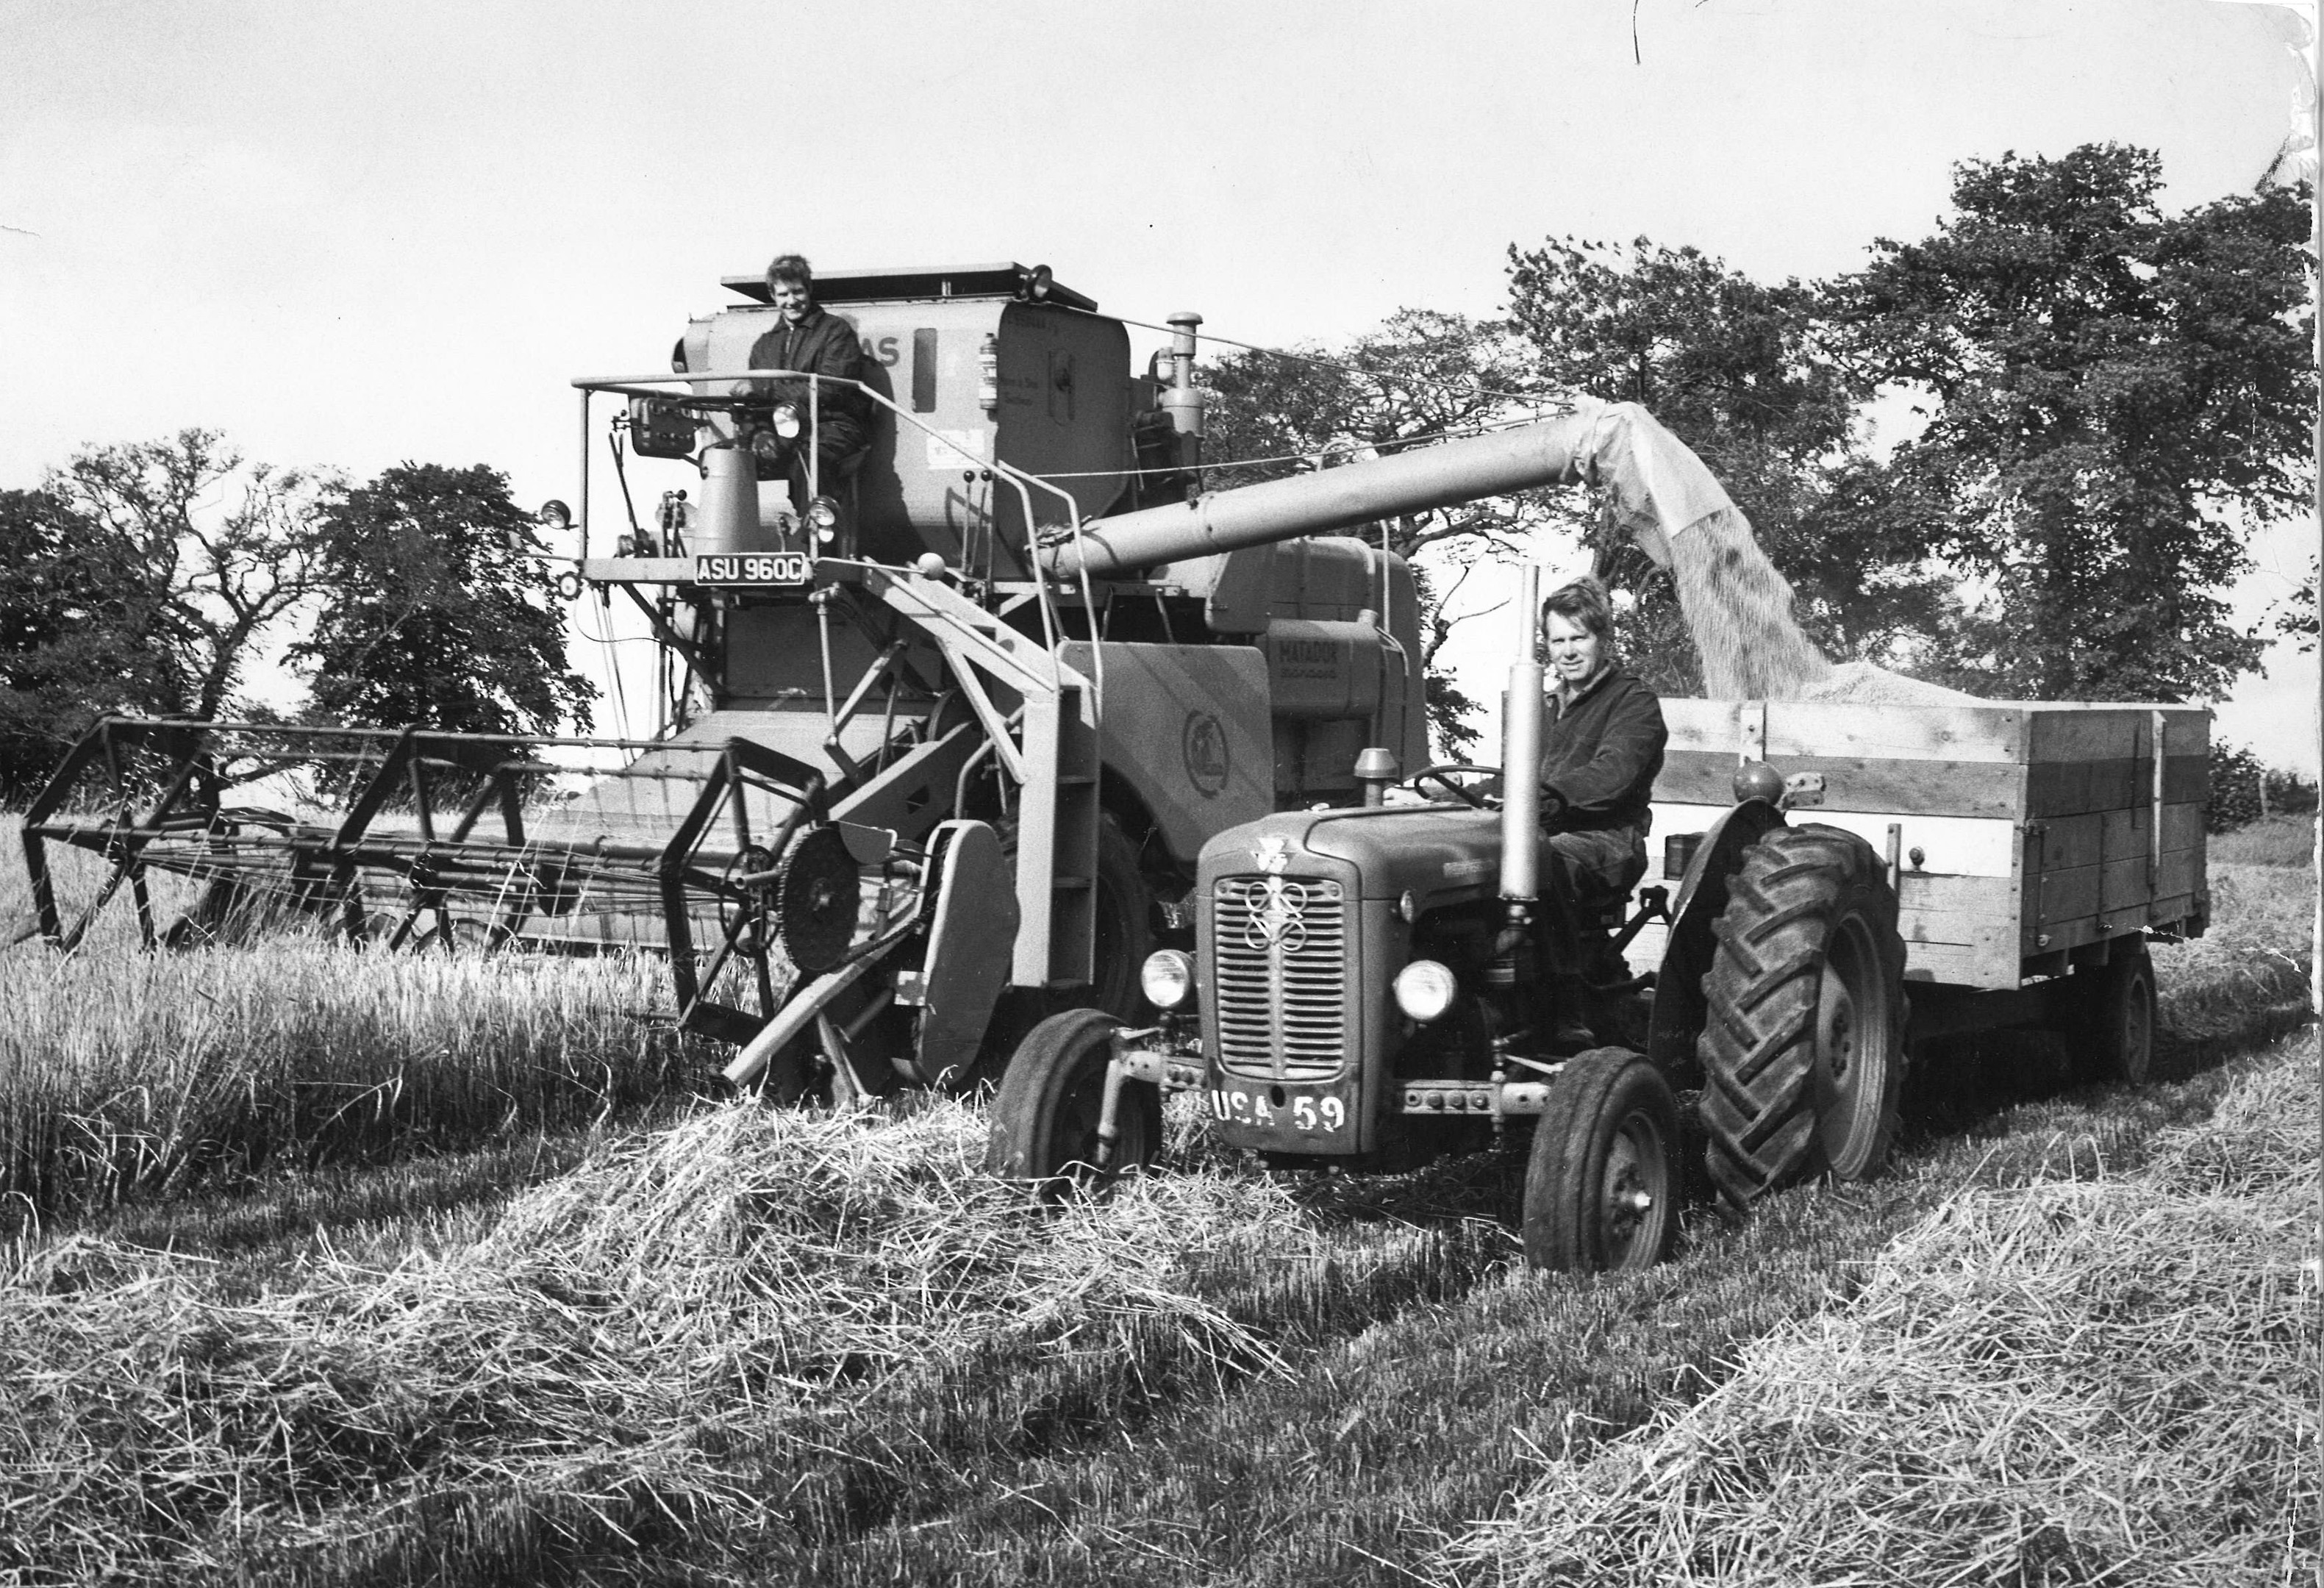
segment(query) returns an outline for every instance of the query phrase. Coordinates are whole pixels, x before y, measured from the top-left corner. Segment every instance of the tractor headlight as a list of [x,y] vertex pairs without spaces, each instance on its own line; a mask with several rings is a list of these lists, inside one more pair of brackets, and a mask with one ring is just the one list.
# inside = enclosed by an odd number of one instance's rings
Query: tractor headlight
[[797,439],[804,429],[804,418],[797,403],[785,402],[777,403],[772,409],[770,422],[773,435],[784,440]]
[[757,459],[769,465],[780,465],[785,444],[772,430],[758,429],[751,434],[750,449]]
[[1458,992],[1458,980],[1449,967],[1438,962],[1422,959],[1408,963],[1396,976],[1392,988],[1397,1003],[1406,1016],[1422,1024],[1440,1019],[1451,1007]]
[[828,541],[832,539],[838,522],[838,506],[830,497],[817,496],[809,501],[803,515],[818,540]]
[[1190,998],[1194,986],[1194,965],[1188,954],[1176,949],[1160,949],[1149,955],[1140,970],[1140,987],[1147,1000],[1160,1010],[1176,1011]]

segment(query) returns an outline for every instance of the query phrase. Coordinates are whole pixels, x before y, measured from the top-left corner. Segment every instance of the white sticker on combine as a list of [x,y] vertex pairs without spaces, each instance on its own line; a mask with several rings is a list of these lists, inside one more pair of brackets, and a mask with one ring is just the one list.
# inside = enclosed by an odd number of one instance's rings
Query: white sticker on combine
[[1452,861],[1443,863],[1443,873],[1447,880],[1464,881],[1479,879],[1495,872],[1498,867],[1498,860],[1478,858]]
[[982,463],[989,454],[990,434],[982,429],[932,431],[927,435],[927,466],[932,469],[956,469]]

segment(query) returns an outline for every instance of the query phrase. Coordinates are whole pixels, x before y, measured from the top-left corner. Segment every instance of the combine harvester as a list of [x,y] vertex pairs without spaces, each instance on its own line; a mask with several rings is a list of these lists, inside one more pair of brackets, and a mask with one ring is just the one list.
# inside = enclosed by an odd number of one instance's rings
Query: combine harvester
[[[1126,328],[1039,269],[1007,264],[821,276],[817,300],[853,325],[869,359],[873,443],[848,476],[784,487],[802,417],[764,396],[747,355],[774,316],[758,277],[725,281],[746,302],[691,321],[666,374],[578,381],[583,447],[574,596],[618,592],[645,616],[673,680],[654,739],[581,741],[113,719],[91,733],[27,814],[23,830],[42,935],[64,948],[125,888],[149,944],[231,934],[254,912],[292,910],[388,943],[666,949],[682,1027],[735,1046],[728,1077],[784,1102],[964,1085],[1038,1048],[1047,1079],[1004,1086],[995,1166],[1033,1180],[1117,1162],[1125,1103],[1141,1119],[1164,1085],[1206,1087],[1230,1139],[1296,1160],[1385,1163],[1477,1141],[1562,1104],[1508,948],[1474,953],[1472,916],[1527,917],[1537,872],[1501,836],[1526,808],[1489,817],[1452,786],[1471,769],[1427,768],[1417,609],[1407,567],[1350,531],[1397,515],[1556,484],[1604,486],[1618,523],[1676,577],[1691,616],[1766,561],[1702,463],[1638,409],[1581,400],[1542,421],[1231,491],[1197,494],[1204,414],[1193,372],[1199,315],[1173,316],[1173,346],[1135,374]],[[1704,1112],[1722,1190],[1738,1204],[1806,1168],[1875,1173],[1893,1129],[1909,981],[1914,1035],[2001,1023],[2110,1021],[2116,1073],[2141,1068],[2153,1003],[2144,936],[2201,930],[2203,711],[1971,704],[1923,707],[1730,700],[1667,702],[1674,738],[1656,812],[1675,885],[1591,906],[1626,921],[1600,984],[1631,1002],[1660,982],[1637,1050],[1668,1086],[1702,1087],[1715,919],[1786,810],[1817,801],[1851,872],[1871,875],[1861,943],[1816,956],[1809,1032],[1782,1087],[1711,1076]],[[1381,821],[1424,824],[1388,849],[1305,863],[1331,810],[1377,805],[1405,769],[1434,800]],[[1439,961],[1468,1014],[1432,1026],[1390,990],[1423,946],[1451,944]],[[1632,1220],[1541,1256],[1591,1267],[1660,1251]],[[623,525],[607,547],[589,462],[606,406]],[[1271,876],[1331,909],[1216,926]],[[156,871],[199,880],[199,902],[163,927],[147,885]],[[640,522],[630,460],[684,471]],[[1157,1042],[1141,983],[1156,949],[1176,1010]],[[1765,696],[1749,646],[1713,688]],[[1861,1063],[1843,1052],[1854,1005],[1882,1028]],[[1407,849],[1441,866],[1428,888],[1400,880]],[[1604,1180],[1573,1216],[1619,1221]],[[70,909],[58,849],[86,857]],[[1537,740],[1509,713],[1517,762]]]

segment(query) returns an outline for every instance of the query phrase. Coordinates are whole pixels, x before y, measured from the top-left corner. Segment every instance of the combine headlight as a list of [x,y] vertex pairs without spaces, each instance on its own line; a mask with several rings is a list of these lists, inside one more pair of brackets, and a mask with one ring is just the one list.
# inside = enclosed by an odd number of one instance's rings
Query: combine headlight
[[757,459],[769,465],[779,465],[783,457],[784,444],[774,432],[765,429],[758,429],[751,433],[750,449]]
[[1190,956],[1178,949],[1162,949],[1150,954],[1140,969],[1140,985],[1145,997],[1157,1007],[1167,1011],[1177,1009],[1188,1000],[1194,988],[1194,967]]
[[804,429],[804,417],[796,403],[786,402],[776,404],[772,410],[770,421],[773,434],[784,440],[796,439]]
[[837,503],[829,497],[818,496],[809,501],[805,510],[804,517],[818,540],[828,541],[833,538],[838,520]]
[[1438,962],[1423,959],[1408,963],[1396,976],[1392,988],[1397,1006],[1408,1018],[1424,1024],[1442,1017],[1451,1007],[1458,992],[1458,980],[1449,967]]

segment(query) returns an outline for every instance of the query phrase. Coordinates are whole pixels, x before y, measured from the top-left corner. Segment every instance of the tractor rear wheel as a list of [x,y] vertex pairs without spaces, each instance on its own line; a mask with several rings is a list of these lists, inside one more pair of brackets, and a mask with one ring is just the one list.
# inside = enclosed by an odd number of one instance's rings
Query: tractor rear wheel
[[2152,960],[2143,941],[2134,939],[2116,945],[2106,965],[2076,968],[2068,982],[2071,1025],[2065,1034],[2074,1056],[2078,1079],[2130,1085],[2142,1085],[2151,1068],[2155,1018],[2155,986]]
[[1746,853],[1714,932],[1719,946],[1703,985],[1708,1011],[1697,1048],[1707,1078],[1702,1103],[1706,1166],[1724,1206],[1733,1214],[1793,1179],[1821,1172],[1846,1180],[1868,1179],[1884,1168],[1895,1134],[1904,1065],[1904,946],[1897,929],[1898,904],[1879,856],[1860,837],[1835,828],[1809,825],[1773,829]]
[[1118,1138],[1102,1168],[1098,1132],[1113,1034],[1121,1023],[1102,1010],[1072,1009],[1052,1016],[1037,1025],[1010,1060],[991,1110],[986,1163],[987,1171],[1025,1186],[1042,1200],[1056,1200],[1076,1190],[1102,1191],[1125,1175],[1144,1171],[1157,1154],[1162,1135],[1159,1089],[1150,1082],[1124,1081],[1117,1110]]
[[1665,1077],[1644,1058],[1624,1048],[1601,1047],[1566,1060],[1550,1093],[1550,1106],[1536,1128],[1524,1190],[1523,1233],[1526,1260],[1533,1267],[1578,1272],[1645,1269],[1662,1259],[1675,1230],[1679,1183],[1677,1106]]

